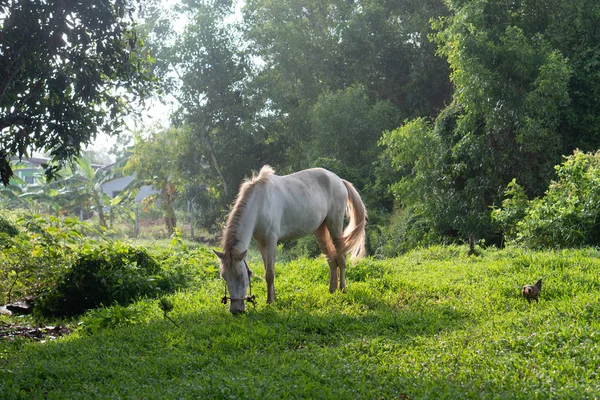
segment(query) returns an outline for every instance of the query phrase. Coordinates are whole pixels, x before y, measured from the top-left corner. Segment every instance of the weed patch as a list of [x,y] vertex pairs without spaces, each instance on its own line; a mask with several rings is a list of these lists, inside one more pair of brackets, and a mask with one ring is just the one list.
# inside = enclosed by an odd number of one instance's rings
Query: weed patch
[[[597,285],[600,268],[595,251],[532,252],[516,249],[483,252],[479,257],[467,256],[467,249],[431,249],[388,260],[364,260],[348,270],[348,293],[328,293],[328,268],[325,259],[301,259],[277,266],[275,283],[278,297],[274,304],[266,306],[266,283],[257,277],[252,285],[260,303],[245,314],[234,318],[219,301],[224,284],[216,274],[199,272],[190,288],[169,296],[169,316],[176,324],[166,320],[157,300],[142,300],[127,306],[112,306],[87,313],[76,333],[45,344],[25,342],[17,345],[0,342],[1,391],[6,399],[51,398],[76,398],[85,393],[88,398],[249,398],[412,398],[476,398],[480,399],[593,398],[600,396],[600,310]],[[535,282],[539,276],[546,280],[538,303],[529,304],[520,294],[520,285]]]

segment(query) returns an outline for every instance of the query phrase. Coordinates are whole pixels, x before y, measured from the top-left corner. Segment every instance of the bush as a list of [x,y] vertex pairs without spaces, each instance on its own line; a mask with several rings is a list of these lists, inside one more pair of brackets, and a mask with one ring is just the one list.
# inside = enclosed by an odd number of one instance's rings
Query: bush
[[296,240],[286,241],[278,245],[277,259],[281,262],[285,262],[301,258],[311,258],[318,257],[321,253],[318,243],[314,235],[308,235]]
[[[171,238],[170,247],[163,249],[152,248],[153,252],[118,241],[112,241],[87,223],[68,218],[64,219],[39,215],[27,215],[18,219],[19,232],[14,238],[5,233],[0,233],[0,238],[6,238],[6,244],[0,248],[0,304],[27,297],[36,298],[35,311],[40,317],[63,316],[74,316],[101,305],[110,306],[115,303],[126,305],[141,296],[155,297],[187,287],[206,278],[219,278],[217,257],[205,246],[191,249],[182,239],[179,231]],[[83,235],[82,232],[94,235],[95,239]]]
[[426,219],[415,213],[413,209],[407,207],[403,208],[397,207],[389,218],[389,222],[387,226],[382,226],[379,230],[371,229],[368,232],[368,240],[369,244],[373,250],[373,254],[379,258],[391,258],[396,257],[413,249],[448,242],[450,238],[439,235],[432,230]]
[[175,232],[171,239],[168,248],[156,252],[156,258],[161,264],[163,271],[162,273],[163,277],[159,283],[160,287],[163,292],[173,292],[184,287],[190,287],[194,284],[209,279],[221,279],[219,273],[219,263],[218,259],[211,249],[205,246],[199,246],[195,244],[190,247],[189,242],[183,241],[180,230],[175,228]]
[[81,249],[75,262],[62,277],[54,289],[48,291],[41,296],[36,303],[35,308],[36,313],[42,316],[72,316],[79,315],[90,309],[103,305],[108,306],[116,302],[122,305],[128,304],[140,296],[152,296],[160,293],[160,266],[145,250],[133,247],[120,241],[114,242],[104,242],[97,246],[86,245]]
[[562,248],[600,245],[600,151],[594,154],[575,151],[573,155],[566,158],[562,164],[555,167],[557,179],[551,183],[543,197],[527,200],[522,189],[514,181],[510,184],[507,193],[510,197],[504,201],[502,209],[493,211],[493,219],[503,228],[507,240],[533,248],[558,247]]
[[35,215],[26,215],[17,219],[16,223],[20,228],[15,236],[10,236],[5,233],[0,233],[3,240],[0,255],[0,302],[9,302],[27,297],[35,297],[42,291],[55,285],[59,276],[61,276],[65,265],[70,265],[73,257],[73,252],[70,246],[77,247],[83,243],[83,237],[80,231],[86,228],[78,221],[69,219],[61,220],[55,217]]
[[489,146],[480,139],[486,135],[478,134],[466,135],[475,142],[469,144],[465,137],[456,133],[465,110],[460,106],[454,105],[445,109],[438,117],[434,125],[424,118],[417,118],[392,131],[384,132],[379,144],[384,147],[379,159],[399,174],[396,183],[390,187],[398,209],[389,228],[390,240],[381,248],[383,253],[394,255],[395,247],[400,246],[399,253],[420,246],[449,243],[463,243],[473,236],[488,243],[495,243],[498,239],[491,226],[489,206],[500,199],[500,192],[494,189],[498,184],[497,166],[489,162]]
[[11,222],[4,218],[0,216],[0,249],[4,249],[11,246],[11,238],[18,235],[19,231]]
[[492,211],[492,220],[502,231],[506,240],[510,242],[514,241],[518,237],[517,224],[524,219],[529,202],[523,187],[518,184],[514,178],[508,185],[504,195],[508,197],[502,202],[502,209],[496,209]]
[[9,237],[13,237],[19,234],[19,230],[8,220],[1,216],[0,217],[0,234],[5,234],[9,236]]
[[120,326],[133,325],[141,323],[147,323],[152,315],[152,304],[147,302],[139,302],[126,307],[115,305],[108,307],[103,307],[89,311],[82,319],[80,326],[80,330],[87,334],[94,334],[105,329],[112,329]]

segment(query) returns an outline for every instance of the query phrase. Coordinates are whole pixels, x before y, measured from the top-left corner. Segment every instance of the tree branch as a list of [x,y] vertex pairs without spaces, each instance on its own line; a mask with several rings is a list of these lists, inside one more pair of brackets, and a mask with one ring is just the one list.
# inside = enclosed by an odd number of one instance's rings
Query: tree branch
[[201,134],[204,141],[207,146],[213,162],[213,165],[219,176],[222,182],[224,192],[225,196],[229,196],[228,186],[225,179],[220,167],[215,153],[212,144],[208,135],[203,129]]
[[16,57],[18,59],[14,61],[19,61],[19,66],[12,71],[5,80],[1,91],[0,94],[0,105],[2,105],[4,100],[4,96],[5,96],[9,86],[12,81],[16,76],[22,68],[22,66],[20,62],[20,57]]

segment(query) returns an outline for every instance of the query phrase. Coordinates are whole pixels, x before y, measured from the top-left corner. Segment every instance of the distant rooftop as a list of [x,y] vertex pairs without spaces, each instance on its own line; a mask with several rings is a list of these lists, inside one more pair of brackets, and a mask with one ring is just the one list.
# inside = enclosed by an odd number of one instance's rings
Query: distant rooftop
[[[10,159],[11,163],[24,162],[29,163],[36,166],[40,166],[47,163],[51,162],[51,158],[38,157],[22,158],[24,159],[20,160],[19,159],[15,157]],[[108,166],[107,166],[100,164],[91,164],[91,165],[94,169],[105,168],[112,166],[114,163]]]

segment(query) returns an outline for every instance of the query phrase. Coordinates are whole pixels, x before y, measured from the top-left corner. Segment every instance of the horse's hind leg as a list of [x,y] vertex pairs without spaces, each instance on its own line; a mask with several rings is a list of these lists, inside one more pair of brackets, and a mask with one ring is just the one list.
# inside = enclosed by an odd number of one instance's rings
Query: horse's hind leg
[[337,250],[337,249],[341,249],[341,240],[337,239],[339,240],[334,240],[336,251],[336,263],[339,268],[339,290],[345,293],[346,291],[345,273],[346,265],[346,254]]
[[329,232],[325,223],[323,223],[314,233],[318,243],[321,250],[325,255],[330,268],[330,293],[334,293],[337,288],[338,282],[338,266],[336,260],[335,253],[335,249],[333,244],[330,238]]
[[338,224],[333,221],[328,221],[327,228],[330,234],[332,243],[335,249],[335,264],[339,270],[339,291],[346,292],[345,272],[346,266],[346,255],[343,250],[343,213]]

